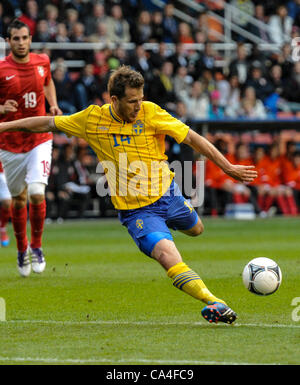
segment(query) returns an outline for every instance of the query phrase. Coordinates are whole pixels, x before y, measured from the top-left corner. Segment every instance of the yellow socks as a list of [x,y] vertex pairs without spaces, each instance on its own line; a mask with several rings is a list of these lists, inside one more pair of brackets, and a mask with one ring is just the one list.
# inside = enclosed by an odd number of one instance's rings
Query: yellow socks
[[225,304],[224,301],[214,296],[208,289],[197,273],[191,270],[184,262],[180,262],[173,266],[167,271],[167,275],[173,280],[173,285],[179,289],[190,295],[195,298],[209,304],[213,302],[220,302]]

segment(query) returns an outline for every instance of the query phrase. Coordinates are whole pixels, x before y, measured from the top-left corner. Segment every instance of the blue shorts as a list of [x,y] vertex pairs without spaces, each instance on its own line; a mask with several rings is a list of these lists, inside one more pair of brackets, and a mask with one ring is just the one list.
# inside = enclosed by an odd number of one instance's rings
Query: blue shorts
[[170,229],[177,230],[189,230],[197,224],[198,220],[198,215],[191,205],[190,202],[183,197],[177,184],[172,180],[169,190],[158,200],[152,204],[138,209],[126,210],[120,210],[118,214],[122,225],[127,227],[129,233],[142,252],[149,256],[157,242],[163,239],[173,240]]

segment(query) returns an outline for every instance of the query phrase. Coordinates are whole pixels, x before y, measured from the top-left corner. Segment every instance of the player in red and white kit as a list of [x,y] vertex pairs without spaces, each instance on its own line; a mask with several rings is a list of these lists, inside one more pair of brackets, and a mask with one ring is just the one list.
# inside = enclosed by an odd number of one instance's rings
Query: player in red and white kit
[[6,226],[8,222],[11,215],[11,196],[7,186],[5,175],[3,169],[1,162],[0,163],[0,245],[3,247],[7,247],[9,244],[9,237],[6,230]]
[[[9,132],[0,134],[0,158],[4,169],[8,187],[12,197],[12,222],[17,243],[18,253],[18,270],[22,276],[28,276],[32,270],[37,273],[44,271],[46,264],[42,248],[42,236],[46,212],[45,193],[45,188],[47,184],[51,162],[52,144],[52,134],[46,133]],[[51,77],[49,56],[42,54],[30,53],[31,37],[29,27],[19,20],[14,20],[8,28],[8,42],[10,46],[11,52],[0,64],[0,122],[10,121],[22,118],[45,115],[45,96],[49,104],[51,115],[63,114],[58,107],[54,83]],[[31,240],[29,245],[27,237],[27,196],[29,200],[29,217],[31,228]]]

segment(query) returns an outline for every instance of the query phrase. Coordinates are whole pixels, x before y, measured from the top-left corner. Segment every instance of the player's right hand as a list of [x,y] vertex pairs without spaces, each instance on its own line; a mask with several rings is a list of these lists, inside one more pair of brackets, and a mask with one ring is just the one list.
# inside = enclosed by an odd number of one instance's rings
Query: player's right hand
[[3,105],[0,105],[0,112],[1,114],[5,114],[11,112],[16,112],[17,110],[18,104],[15,100],[9,99],[8,100],[7,99]]
[[253,182],[255,178],[257,178],[258,175],[256,169],[255,171],[255,166],[237,165],[231,165],[231,166],[230,170],[225,170],[226,174],[239,181],[245,183],[249,183]]

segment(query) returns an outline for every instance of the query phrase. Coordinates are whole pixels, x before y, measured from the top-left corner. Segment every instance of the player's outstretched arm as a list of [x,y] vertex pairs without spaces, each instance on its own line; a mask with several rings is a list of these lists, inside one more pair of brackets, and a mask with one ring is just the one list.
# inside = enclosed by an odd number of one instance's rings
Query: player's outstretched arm
[[197,152],[203,155],[212,161],[224,171],[228,175],[239,181],[251,183],[257,176],[257,172],[254,170],[255,166],[234,165],[227,160],[219,151],[216,147],[205,138],[194,131],[190,129],[184,141],[185,144],[189,145]]
[[25,131],[37,133],[40,133],[52,131],[57,131],[54,122],[54,117],[50,116],[39,116],[37,117],[31,117],[17,120],[13,121],[0,123],[0,133],[10,131]]

